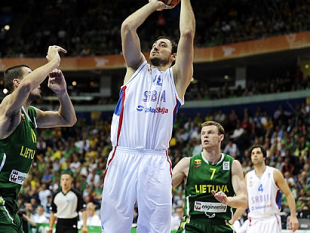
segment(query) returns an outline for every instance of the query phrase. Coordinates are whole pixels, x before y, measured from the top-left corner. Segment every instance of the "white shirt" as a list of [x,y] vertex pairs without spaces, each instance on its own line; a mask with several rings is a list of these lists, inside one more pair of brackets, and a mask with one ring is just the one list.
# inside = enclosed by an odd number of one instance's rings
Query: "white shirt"
[[166,150],[168,149],[172,133],[172,127],[174,122],[174,118],[179,108],[184,102],[178,97],[173,76],[172,67],[163,72],[156,68],[151,68],[149,64],[145,61],[141,65],[126,84],[121,87],[120,97],[113,115],[111,130],[111,139],[113,146],[119,146],[137,149]]
[[41,215],[37,215],[37,214],[33,216],[33,219],[35,223],[48,223],[49,222],[47,218],[45,218],[47,217],[43,215],[45,214]]
[[96,215],[91,216],[93,217],[88,217],[87,220],[87,226],[101,226],[101,220],[98,215],[94,214]]
[[248,216],[252,218],[267,218],[272,215],[279,214],[280,210],[278,205],[276,201],[278,197],[279,189],[276,185],[274,181],[273,172],[274,172],[274,168],[267,166],[264,172],[260,178],[256,175],[255,170],[250,171],[247,175],[247,186],[248,194],[249,212]]

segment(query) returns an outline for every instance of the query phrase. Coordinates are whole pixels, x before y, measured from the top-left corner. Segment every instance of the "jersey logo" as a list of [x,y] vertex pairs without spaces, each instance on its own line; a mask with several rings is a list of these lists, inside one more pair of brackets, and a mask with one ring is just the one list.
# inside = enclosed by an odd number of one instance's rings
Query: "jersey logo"
[[[194,206],[194,210],[199,212],[212,213],[222,213],[226,212],[227,208],[227,205],[220,203],[209,202],[205,202],[195,201]],[[209,217],[211,217],[210,215]]]
[[24,173],[16,170],[12,170],[11,174],[10,175],[9,181],[14,183],[22,185],[27,177],[27,173]]
[[136,109],[139,112],[159,114],[165,114],[169,112],[169,110],[164,107],[158,107],[154,108],[150,107],[146,107],[139,105],[138,105]]
[[228,161],[224,161],[223,164],[223,170],[230,170],[230,165]]
[[194,167],[196,168],[201,166],[201,160],[199,159],[195,160],[194,161]]
[[140,105],[137,107],[137,111],[143,111],[144,107]]

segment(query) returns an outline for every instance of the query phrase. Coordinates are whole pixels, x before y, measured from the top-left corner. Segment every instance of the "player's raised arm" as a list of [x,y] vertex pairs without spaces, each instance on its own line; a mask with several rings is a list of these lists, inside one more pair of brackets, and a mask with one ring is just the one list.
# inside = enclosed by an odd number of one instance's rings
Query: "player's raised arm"
[[[126,18],[122,24],[121,29],[122,49],[127,68],[132,68],[130,69],[136,70],[143,61],[145,61],[145,57],[141,52],[140,40],[138,36],[137,31],[138,27],[145,21],[150,14],[157,10],[161,10],[165,9],[167,5],[160,1],[156,0],[150,0],[147,4],[142,7]],[[128,75],[126,75],[124,83],[126,83],[127,79],[131,76],[132,72]]]
[[181,0],[180,27],[180,39],[178,45],[177,55],[176,59],[175,64],[173,68],[174,77],[177,90],[179,97],[182,98],[185,94],[185,92],[192,78],[193,74],[194,44],[193,46],[194,41],[195,29],[195,19],[190,0]]
[[40,95],[40,84],[45,80],[47,76],[51,71],[59,66],[60,60],[59,52],[66,53],[66,50],[58,46],[49,46],[46,58],[49,62],[44,65],[38,68],[33,71],[26,65],[21,65],[12,67],[6,70],[4,74],[4,79],[5,85],[11,94],[4,98],[0,106],[0,139],[7,137],[17,126],[20,122],[20,109],[22,105],[30,105],[31,101],[35,98]]

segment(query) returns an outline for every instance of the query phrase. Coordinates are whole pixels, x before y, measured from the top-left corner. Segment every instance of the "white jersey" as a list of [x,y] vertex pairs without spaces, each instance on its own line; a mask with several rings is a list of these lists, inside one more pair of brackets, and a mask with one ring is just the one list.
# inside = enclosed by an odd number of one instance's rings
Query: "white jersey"
[[113,115],[111,130],[111,139],[113,146],[119,146],[137,149],[165,150],[169,147],[175,115],[180,107],[184,102],[178,97],[174,81],[172,69],[170,68],[165,71],[161,71],[156,68],[151,68],[149,64],[145,61],[141,65],[126,84],[121,87],[120,93],[120,97]]
[[248,194],[249,212],[248,216],[251,218],[267,218],[272,215],[279,214],[280,210],[279,188],[275,185],[273,174],[274,168],[267,166],[264,172],[260,178],[256,175],[255,170],[250,171],[247,175],[247,186]]

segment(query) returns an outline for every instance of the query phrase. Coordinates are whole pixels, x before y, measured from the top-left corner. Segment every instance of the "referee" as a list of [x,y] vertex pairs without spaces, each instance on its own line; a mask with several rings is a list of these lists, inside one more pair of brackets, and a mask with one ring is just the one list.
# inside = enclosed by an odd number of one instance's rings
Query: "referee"
[[78,212],[80,211],[82,212],[83,224],[82,233],[87,233],[87,223],[86,225],[87,218],[86,209],[86,205],[81,194],[76,190],[72,188],[72,183],[73,179],[70,173],[63,173],[61,176],[61,184],[62,190],[56,193],[53,197],[50,209],[51,210],[50,217],[50,227],[47,233],[52,233],[54,224],[57,216],[56,233],[78,233],[77,223],[78,221]]

